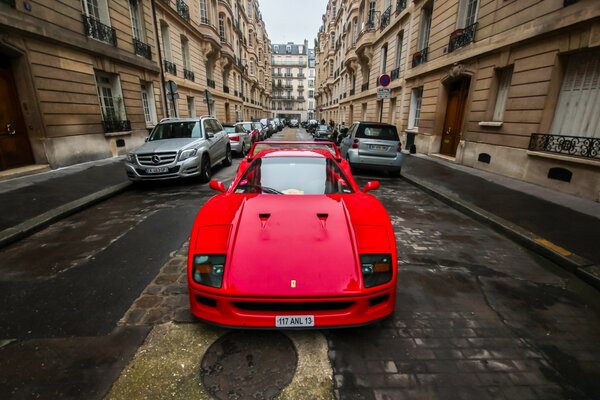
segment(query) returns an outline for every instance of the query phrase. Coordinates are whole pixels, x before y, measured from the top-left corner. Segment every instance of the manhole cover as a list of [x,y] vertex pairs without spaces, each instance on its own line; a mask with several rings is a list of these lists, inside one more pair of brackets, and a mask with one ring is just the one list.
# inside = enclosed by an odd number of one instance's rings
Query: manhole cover
[[291,382],[296,370],[297,362],[297,354],[294,346],[288,337],[278,332],[258,331],[240,331],[227,334],[220,338],[208,349],[201,362],[200,377],[205,388],[214,398],[225,400],[250,399],[254,400],[273,399]]

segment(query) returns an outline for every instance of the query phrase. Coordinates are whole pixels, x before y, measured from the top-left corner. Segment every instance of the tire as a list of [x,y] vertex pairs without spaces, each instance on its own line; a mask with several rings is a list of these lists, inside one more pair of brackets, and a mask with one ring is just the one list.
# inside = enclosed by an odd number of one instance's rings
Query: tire
[[242,148],[240,152],[240,157],[243,158],[244,158],[246,154],[246,149],[245,144],[246,143],[242,142]]
[[388,172],[389,176],[389,177],[394,178],[399,178],[401,174],[401,169],[397,169],[399,170],[391,170]]
[[231,147],[228,145],[226,149],[226,153],[225,158],[222,163],[225,167],[233,165],[232,164],[232,156]]
[[212,174],[211,170],[211,166],[209,158],[205,155],[202,159],[201,164],[201,168],[199,177],[199,181],[203,183],[206,183],[210,181]]
[[349,166],[352,173],[353,174],[357,173],[356,172],[356,167],[353,167],[352,163],[351,163],[348,154],[346,157],[346,161],[347,161]]

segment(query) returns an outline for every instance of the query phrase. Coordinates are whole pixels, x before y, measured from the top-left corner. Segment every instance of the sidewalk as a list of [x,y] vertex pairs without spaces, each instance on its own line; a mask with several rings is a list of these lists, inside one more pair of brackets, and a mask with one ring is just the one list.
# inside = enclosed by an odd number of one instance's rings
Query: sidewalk
[[[465,213],[493,227],[529,248],[545,256],[600,289],[600,203],[585,200],[513,179],[440,160],[425,155],[407,155],[402,173],[403,178]],[[0,208],[5,211],[0,216],[0,248],[32,233],[64,217],[126,189],[130,185],[120,159],[115,158],[82,164],[0,182]]]
[[4,211],[0,216],[0,248],[45,227],[54,222],[126,189],[130,184],[120,158],[112,158],[71,166],[37,174],[0,181],[0,209]]

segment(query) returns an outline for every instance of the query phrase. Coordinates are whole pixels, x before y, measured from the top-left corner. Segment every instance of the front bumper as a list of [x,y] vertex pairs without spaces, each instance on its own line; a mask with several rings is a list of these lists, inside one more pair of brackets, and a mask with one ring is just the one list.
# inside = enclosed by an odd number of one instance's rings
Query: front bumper
[[310,329],[319,329],[333,327],[347,327],[363,325],[375,322],[384,318],[393,313],[395,306],[395,284],[382,290],[363,295],[319,298],[253,298],[228,296],[200,290],[189,284],[189,298],[191,311],[194,316],[207,322],[226,327],[276,329],[276,316],[314,315],[314,326]]
[[347,155],[348,155],[348,159],[351,165],[359,168],[378,169],[378,170],[395,171],[401,170],[402,165],[404,158],[404,154],[400,152],[396,153],[395,157],[376,156],[361,154],[360,155],[358,149],[349,149]]
[[133,181],[142,181],[163,180],[183,178],[194,177],[200,175],[200,157],[194,156],[183,161],[179,161],[166,165],[160,166],[167,168],[167,172],[155,173],[148,172],[150,168],[154,168],[156,167],[144,166],[129,161],[125,161],[125,167],[128,178]]

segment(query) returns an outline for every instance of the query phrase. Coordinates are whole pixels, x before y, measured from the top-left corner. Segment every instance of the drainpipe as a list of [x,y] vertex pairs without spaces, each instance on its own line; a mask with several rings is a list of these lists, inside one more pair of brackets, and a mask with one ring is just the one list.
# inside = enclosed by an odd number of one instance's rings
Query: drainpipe
[[164,67],[163,62],[160,42],[158,34],[159,26],[157,22],[156,10],[155,5],[155,0],[151,1],[152,12],[155,29],[155,37],[159,63],[160,71],[161,88],[161,92],[163,95],[163,113],[168,117],[170,117],[169,113],[169,109],[166,91],[166,83],[164,75]]

